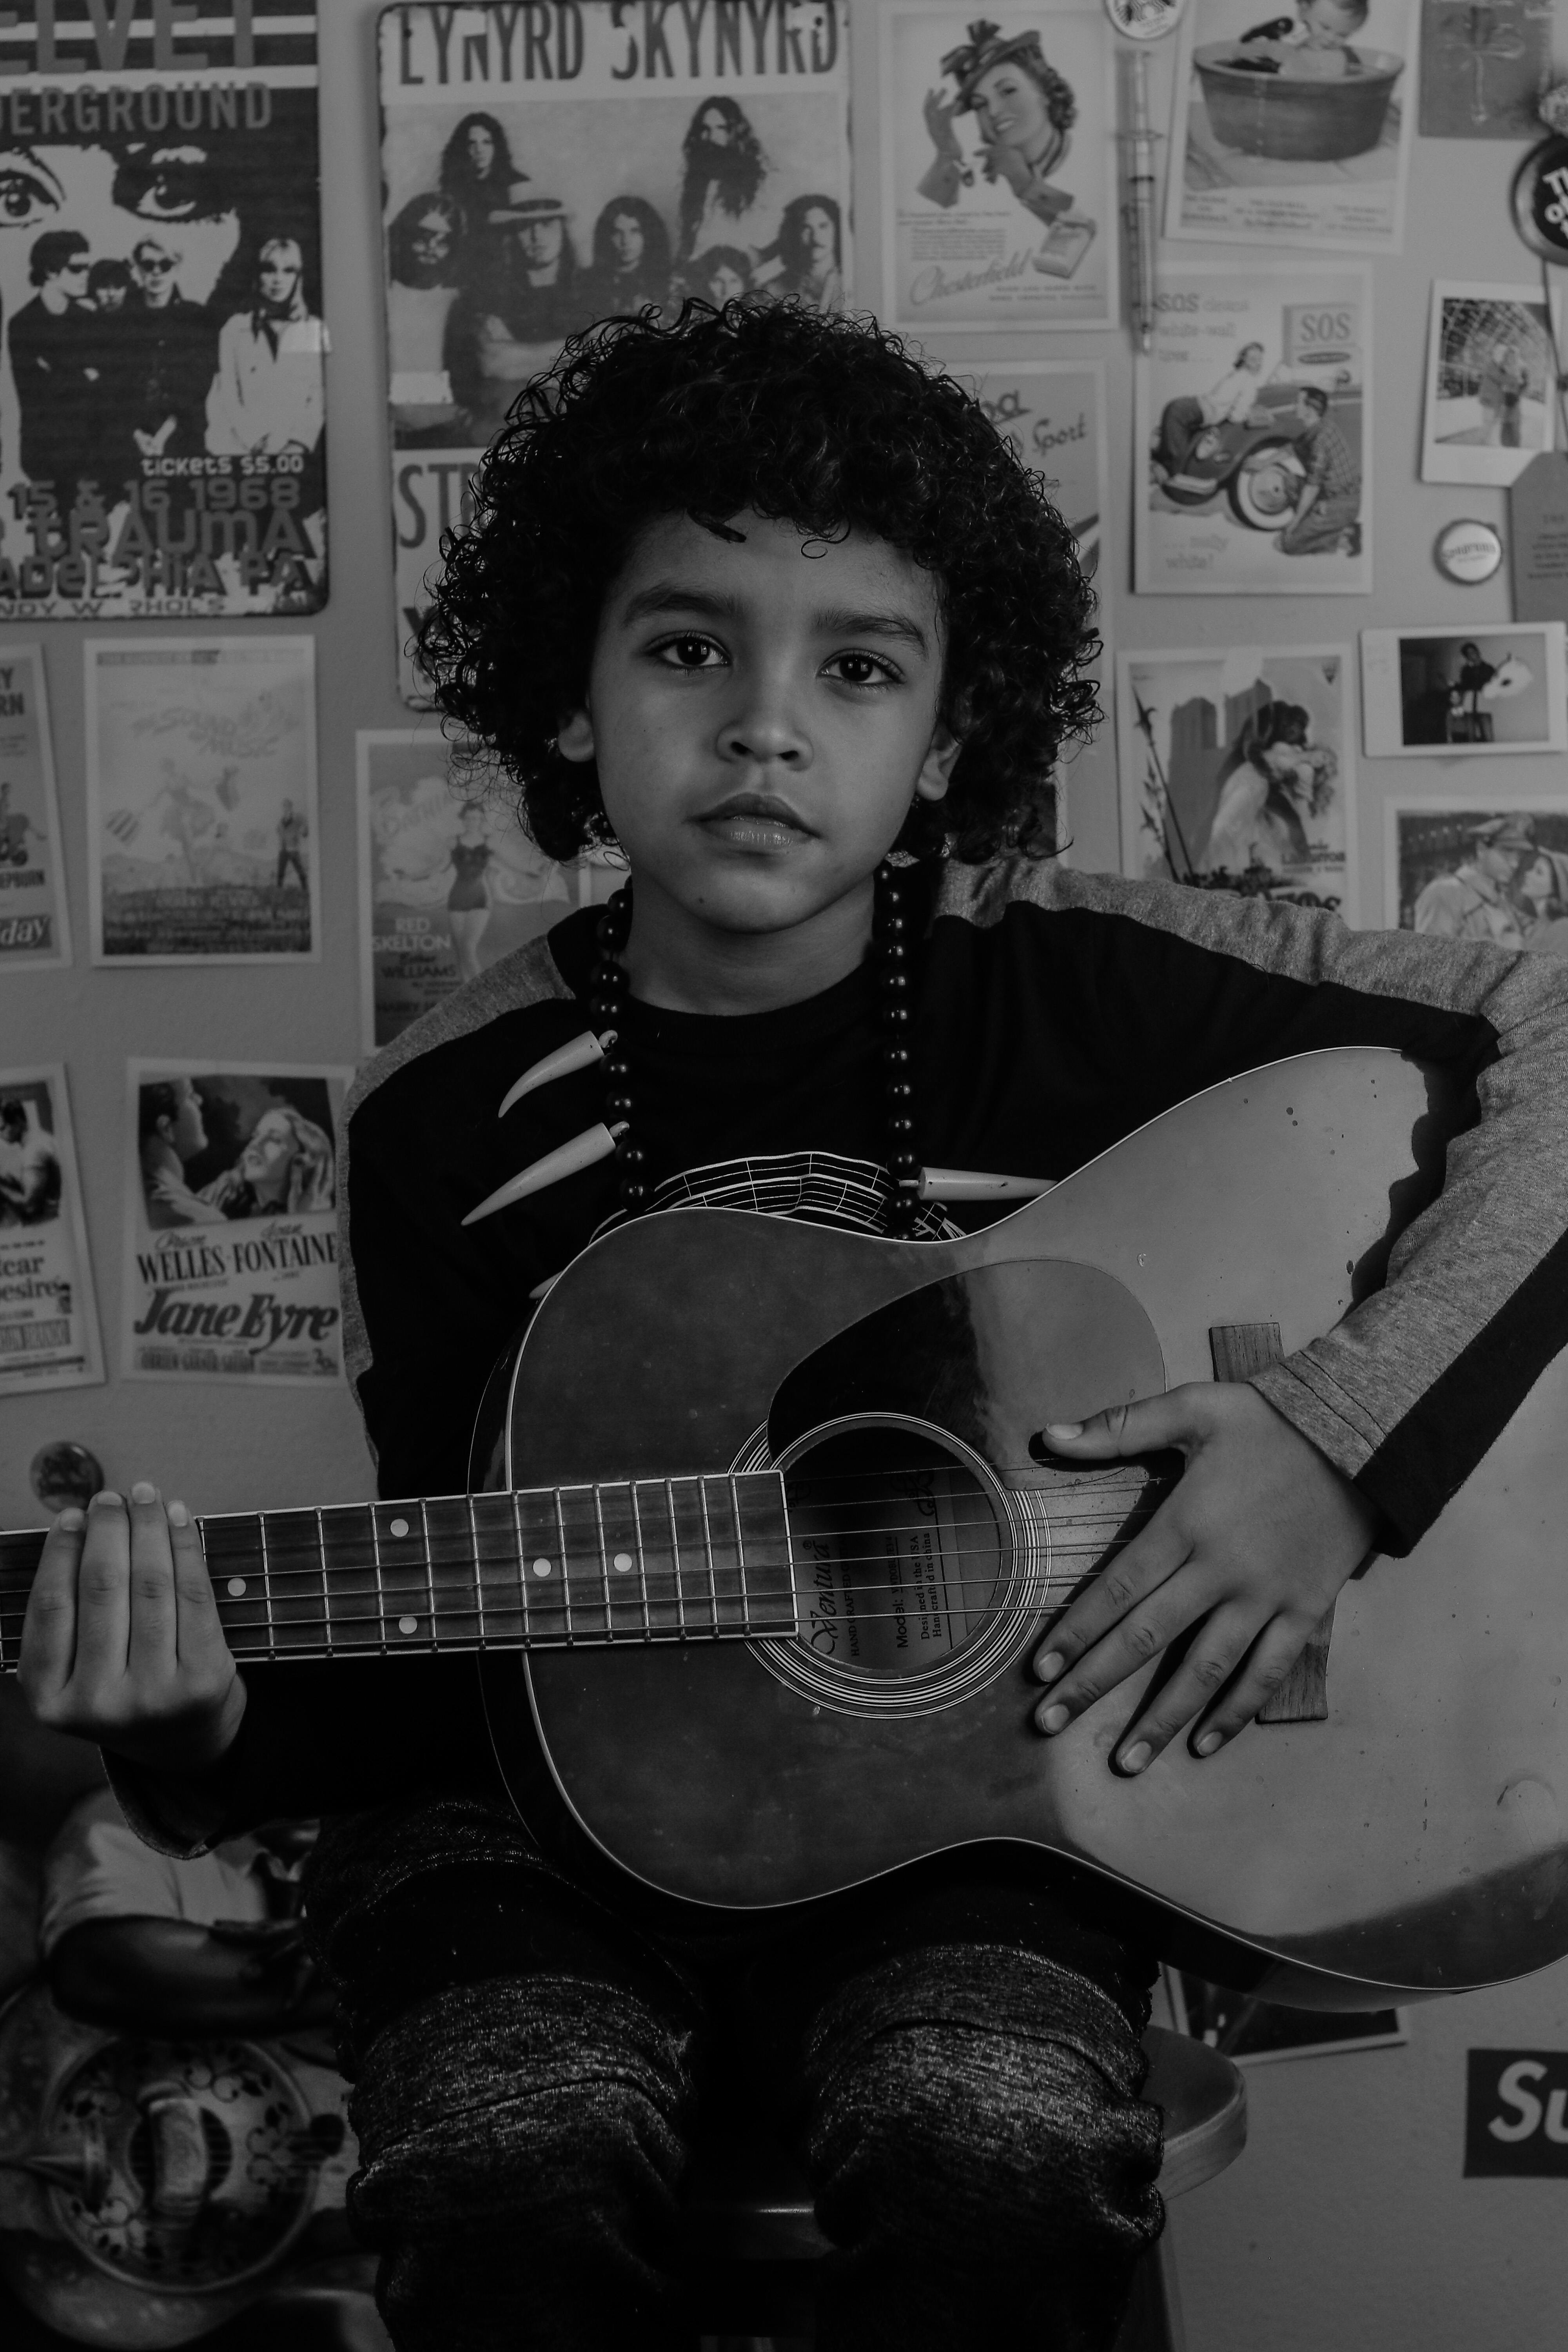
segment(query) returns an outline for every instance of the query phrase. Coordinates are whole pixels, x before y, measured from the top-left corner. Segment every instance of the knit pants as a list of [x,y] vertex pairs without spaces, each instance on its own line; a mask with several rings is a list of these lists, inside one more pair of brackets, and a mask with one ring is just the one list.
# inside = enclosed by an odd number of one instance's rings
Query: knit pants
[[350,2218],[380,2256],[379,2304],[399,2352],[661,2352],[693,2341],[674,2248],[682,2176],[703,2115],[767,2116],[802,2153],[834,2252],[821,2265],[817,2343],[827,2352],[991,2352],[1009,2342],[1047,2352],[1092,2352],[1113,2336],[1137,2255],[1161,2228],[1159,2112],[1140,2101],[1149,1969],[1142,1954],[1102,1929],[1085,1927],[1018,1866],[973,1857],[826,1906],[801,1927],[690,1939],[650,1933],[549,1863],[510,1813],[479,1798],[444,1799],[329,1826],[307,1898],[313,1941],[339,1992],[342,2042],[363,2167],[350,2187]]

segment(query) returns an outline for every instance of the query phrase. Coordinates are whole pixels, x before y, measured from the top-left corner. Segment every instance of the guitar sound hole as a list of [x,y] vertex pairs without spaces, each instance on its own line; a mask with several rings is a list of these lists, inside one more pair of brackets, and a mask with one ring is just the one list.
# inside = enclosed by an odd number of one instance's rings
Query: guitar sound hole
[[991,1496],[969,1466],[933,1439],[913,1430],[862,1426],[828,1436],[802,1454],[786,1474],[785,1489],[801,1609],[801,1638],[820,1664],[895,1680],[939,1667],[976,1638],[991,1622],[1006,1553]]

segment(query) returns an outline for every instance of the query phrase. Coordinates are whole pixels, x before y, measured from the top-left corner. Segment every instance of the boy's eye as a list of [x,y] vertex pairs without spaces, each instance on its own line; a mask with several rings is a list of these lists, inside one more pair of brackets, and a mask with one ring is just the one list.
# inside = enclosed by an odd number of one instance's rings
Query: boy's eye
[[693,634],[685,634],[660,643],[654,650],[657,657],[668,666],[686,671],[712,667],[725,659],[722,650],[712,639]]
[[859,652],[845,652],[831,657],[825,667],[826,674],[853,687],[873,686],[890,682],[895,675],[890,666],[868,654]]

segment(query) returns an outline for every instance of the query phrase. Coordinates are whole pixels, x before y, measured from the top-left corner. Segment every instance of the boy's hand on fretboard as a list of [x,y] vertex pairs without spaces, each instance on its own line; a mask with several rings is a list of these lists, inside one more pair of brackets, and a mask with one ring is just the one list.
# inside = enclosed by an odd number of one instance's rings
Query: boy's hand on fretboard
[[95,1496],[85,1512],[74,1507],[60,1513],[47,1538],[26,1612],[18,1679],[37,1719],[52,1728],[80,1736],[160,1772],[202,1772],[231,1748],[245,1710],[246,1691],[223,1633],[197,1529],[184,1504],[165,1506],[152,1485],[138,1484],[127,1502],[111,1490]]
[[1052,1688],[1035,1710],[1038,1727],[1054,1734],[1184,1634],[1193,1634],[1184,1657],[1116,1744],[1115,1761],[1126,1772],[1140,1772],[1196,1717],[1193,1753],[1210,1755],[1248,1724],[1282,1683],[1340,1589],[1373,1547],[1380,1518],[1373,1505],[1252,1387],[1229,1381],[1192,1383],[1094,1417],[1080,1427],[1047,1427],[1044,1440],[1062,1459],[1086,1463],[1179,1449],[1187,1458],[1184,1475],[1148,1523],[1068,1609],[1040,1644],[1034,1669]]

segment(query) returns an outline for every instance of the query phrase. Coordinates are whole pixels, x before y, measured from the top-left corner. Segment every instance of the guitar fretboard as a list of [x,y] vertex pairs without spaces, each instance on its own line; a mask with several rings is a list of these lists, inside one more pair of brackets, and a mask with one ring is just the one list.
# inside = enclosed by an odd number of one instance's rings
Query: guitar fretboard
[[[783,1483],[776,1472],[690,1476],[209,1517],[198,1522],[221,1621],[231,1649],[242,1660],[460,1650],[662,1643],[794,1634],[798,1622]],[[0,1670],[16,1670],[26,1598],[45,1541],[42,1530],[0,1537]]]

